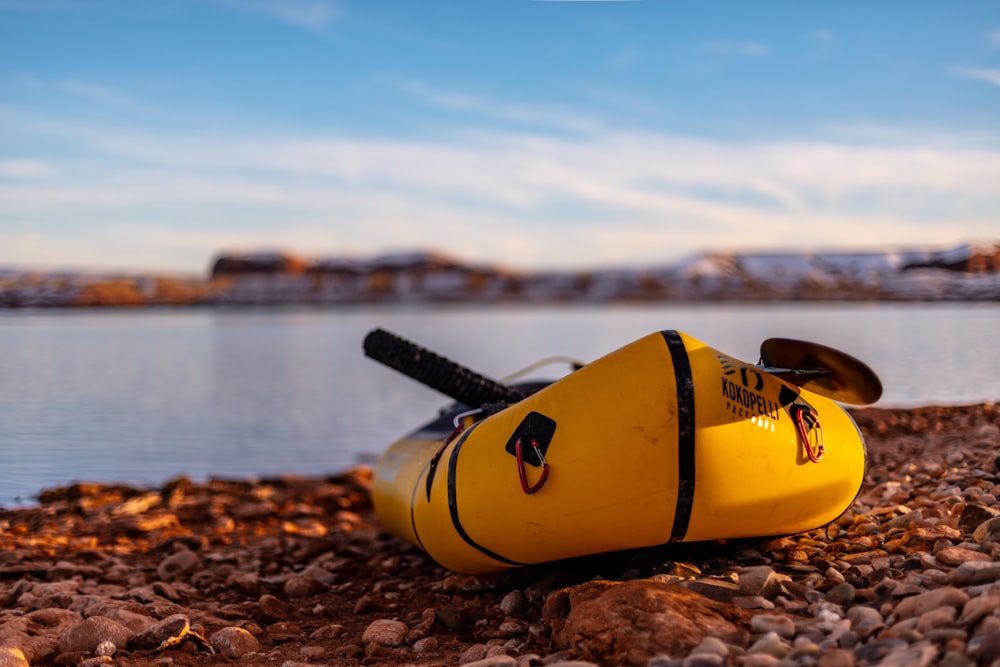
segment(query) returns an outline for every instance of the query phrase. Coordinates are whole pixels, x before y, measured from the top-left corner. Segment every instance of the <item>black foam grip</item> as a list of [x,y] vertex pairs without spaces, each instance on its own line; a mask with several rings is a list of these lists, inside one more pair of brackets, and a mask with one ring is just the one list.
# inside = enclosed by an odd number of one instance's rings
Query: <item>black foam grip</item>
[[525,397],[523,393],[479,374],[472,370],[383,329],[373,329],[366,337],[363,344],[364,351],[367,356],[464,404],[477,408],[484,404],[501,402],[514,403]]

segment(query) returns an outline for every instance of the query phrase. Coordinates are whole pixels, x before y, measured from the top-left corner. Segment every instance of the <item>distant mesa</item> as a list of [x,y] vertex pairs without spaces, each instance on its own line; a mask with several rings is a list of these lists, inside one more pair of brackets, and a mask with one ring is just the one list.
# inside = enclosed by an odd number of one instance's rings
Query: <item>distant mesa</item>
[[415,303],[567,303],[741,301],[1000,301],[1000,241],[967,243],[956,247],[855,252],[838,251],[754,252],[723,251],[702,253],[672,264],[575,271],[519,271],[496,265],[470,263],[436,251],[406,251],[366,257],[310,257],[279,251],[220,253],[212,262],[208,277],[181,278],[161,276],[0,270],[0,307],[55,307],[223,305]]

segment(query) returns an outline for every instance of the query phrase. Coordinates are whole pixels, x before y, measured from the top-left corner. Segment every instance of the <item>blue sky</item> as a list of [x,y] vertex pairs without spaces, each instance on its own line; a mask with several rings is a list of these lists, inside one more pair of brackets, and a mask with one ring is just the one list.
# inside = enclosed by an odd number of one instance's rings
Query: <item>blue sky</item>
[[413,248],[437,249],[465,259],[527,268],[662,264],[710,249],[836,249],[957,244],[967,240],[1000,238],[1000,2],[760,2],[452,0],[0,0],[0,266],[101,268],[203,272],[218,251],[281,249],[309,256],[368,255]]

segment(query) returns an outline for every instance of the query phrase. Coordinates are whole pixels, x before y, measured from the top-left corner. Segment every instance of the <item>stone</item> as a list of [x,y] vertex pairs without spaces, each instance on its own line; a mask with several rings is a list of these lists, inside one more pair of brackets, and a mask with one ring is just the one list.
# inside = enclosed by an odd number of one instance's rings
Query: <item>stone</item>
[[965,506],[960,515],[958,523],[959,528],[971,532],[982,523],[990,519],[998,516],[997,510],[984,506],[970,503]]
[[998,609],[1000,609],[1000,591],[987,593],[968,600],[963,607],[961,612],[960,621],[967,626],[971,626],[979,622],[982,618],[992,615]]
[[952,586],[963,587],[994,582],[1000,580],[1000,562],[994,562],[975,560],[970,560],[961,564],[952,571],[949,576],[949,582]]
[[709,636],[703,639],[697,646],[692,649],[691,654],[714,654],[724,657],[729,654],[729,648],[725,643],[716,637]]
[[114,620],[101,616],[93,616],[68,627],[59,641],[59,650],[64,653],[73,652],[93,652],[103,642],[111,642],[117,647],[125,647],[132,633],[126,627]]
[[796,629],[793,620],[787,616],[770,614],[758,614],[751,619],[750,628],[752,633],[757,634],[766,634],[772,632],[785,639],[789,639],[794,637]]
[[770,601],[782,593],[782,579],[771,567],[764,565],[743,568],[739,573],[738,586],[740,596],[751,597],[760,596]]
[[783,658],[791,652],[791,648],[776,632],[769,632],[755,641],[748,650],[748,654],[763,654],[771,656],[779,660]]
[[[918,632],[925,633],[933,629],[941,627],[948,627],[953,624],[957,616],[957,612],[956,608],[948,606],[944,606],[929,610],[920,615],[918,621],[916,628]],[[968,603],[964,606],[968,607]]]
[[372,622],[365,630],[362,636],[362,644],[366,646],[370,644],[375,644],[386,647],[397,647],[402,645],[409,630],[408,626],[404,622],[388,619],[380,619]]
[[856,659],[852,651],[842,649],[832,649],[821,653],[817,662],[817,667],[855,667],[856,663]]
[[546,598],[541,619],[552,628],[552,637],[562,648],[571,648],[583,659],[602,664],[628,665],[643,667],[654,656],[665,655],[679,658],[686,655],[708,636],[741,641],[746,637],[750,615],[733,605],[706,599],[680,586],[645,580],[633,580],[624,582],[594,581],[557,591]]
[[967,562],[982,561],[989,562],[991,559],[989,555],[969,549],[960,547],[946,547],[935,553],[935,557],[938,562],[943,564],[956,566]]
[[702,595],[712,600],[720,602],[730,602],[739,595],[739,588],[738,584],[732,582],[715,579],[706,578],[682,582],[680,585],[691,591]]
[[156,623],[143,632],[132,636],[127,644],[130,651],[158,651],[177,646],[190,634],[190,620],[185,614],[174,614]]
[[982,544],[986,542],[995,542],[1000,541],[1000,516],[986,520],[979,524],[973,532],[973,539],[978,544]]
[[185,578],[194,572],[200,566],[200,560],[197,554],[187,549],[183,549],[163,559],[157,568],[157,575],[161,581],[165,581],[169,582]]
[[[721,655],[710,653],[701,653],[699,654],[693,653],[682,660],[681,667],[723,667],[725,664],[725,658]],[[648,662],[647,667],[649,666]]]
[[924,592],[901,600],[895,608],[895,614],[898,619],[905,619],[921,615],[927,611],[944,605],[960,608],[969,600],[969,595],[962,590],[952,587],[944,587],[939,589]]
[[527,612],[527,599],[524,593],[519,590],[515,590],[508,593],[502,598],[499,606],[501,611],[508,616],[521,617]]
[[504,654],[500,654],[465,663],[465,667],[516,667],[518,661],[514,657]]
[[1000,617],[994,616],[990,616],[983,621],[978,631],[975,641],[977,645],[976,654],[979,660],[980,664],[991,664],[1000,659]]
[[870,607],[860,606],[853,606],[847,612],[847,618],[851,624],[851,629],[858,633],[863,639],[884,627],[884,619],[879,611]]
[[928,667],[933,664],[938,654],[938,647],[928,642],[921,642],[894,650],[881,660],[878,667]]
[[239,658],[246,654],[258,652],[262,649],[260,643],[254,635],[241,627],[233,626],[228,626],[217,631],[208,637],[209,642],[217,653],[232,659]]
[[30,667],[29,662],[20,648],[10,647],[0,647],[0,667]]
[[856,588],[851,584],[846,582],[837,585],[833,587],[824,595],[824,599],[831,603],[843,606],[848,604],[853,600],[856,593]]

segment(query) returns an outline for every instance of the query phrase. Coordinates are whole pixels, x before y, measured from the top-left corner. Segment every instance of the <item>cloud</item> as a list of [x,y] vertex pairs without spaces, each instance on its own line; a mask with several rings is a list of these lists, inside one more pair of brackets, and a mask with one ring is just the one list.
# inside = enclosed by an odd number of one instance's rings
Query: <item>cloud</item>
[[707,44],[705,48],[710,53],[722,55],[732,55],[754,57],[764,57],[768,55],[770,51],[766,45],[753,41],[714,41]]
[[139,106],[133,98],[99,83],[73,80],[67,80],[58,84],[58,88],[63,92],[104,104],[124,108],[135,108]]
[[322,32],[329,28],[341,15],[340,5],[336,3],[322,0],[216,0],[218,4],[226,8],[262,15],[275,19],[297,28],[315,32]]
[[960,77],[984,81],[1000,87],[1000,68],[955,68],[954,73]]
[[987,43],[990,49],[996,50],[1000,48],[1000,29],[992,29],[987,32]]
[[556,136],[520,131],[463,133],[433,141],[372,139],[326,134],[300,136],[160,134],[89,125],[40,125],[38,119],[8,112],[1,118],[10,132],[43,134],[67,150],[62,157],[25,156],[0,162],[0,263],[67,259],[68,247],[78,243],[80,261],[168,263],[201,272],[213,254],[226,247],[274,246],[311,254],[380,252],[387,247],[434,247],[473,260],[536,268],[662,262],[711,246],[836,246],[862,239],[867,243],[920,243],[995,236],[995,212],[1000,204],[1000,150],[992,143],[856,139],[849,144],[825,140],[724,141],[650,132],[616,132],[597,128],[586,134]]
[[479,96],[440,89],[421,81],[413,80],[393,82],[399,90],[433,108],[476,114],[478,118],[525,126],[583,132],[594,131],[598,125],[596,120],[568,109],[538,105],[512,104],[487,99]]
[[809,34],[814,41],[825,44],[831,44],[837,40],[837,35],[832,29],[818,29]]

